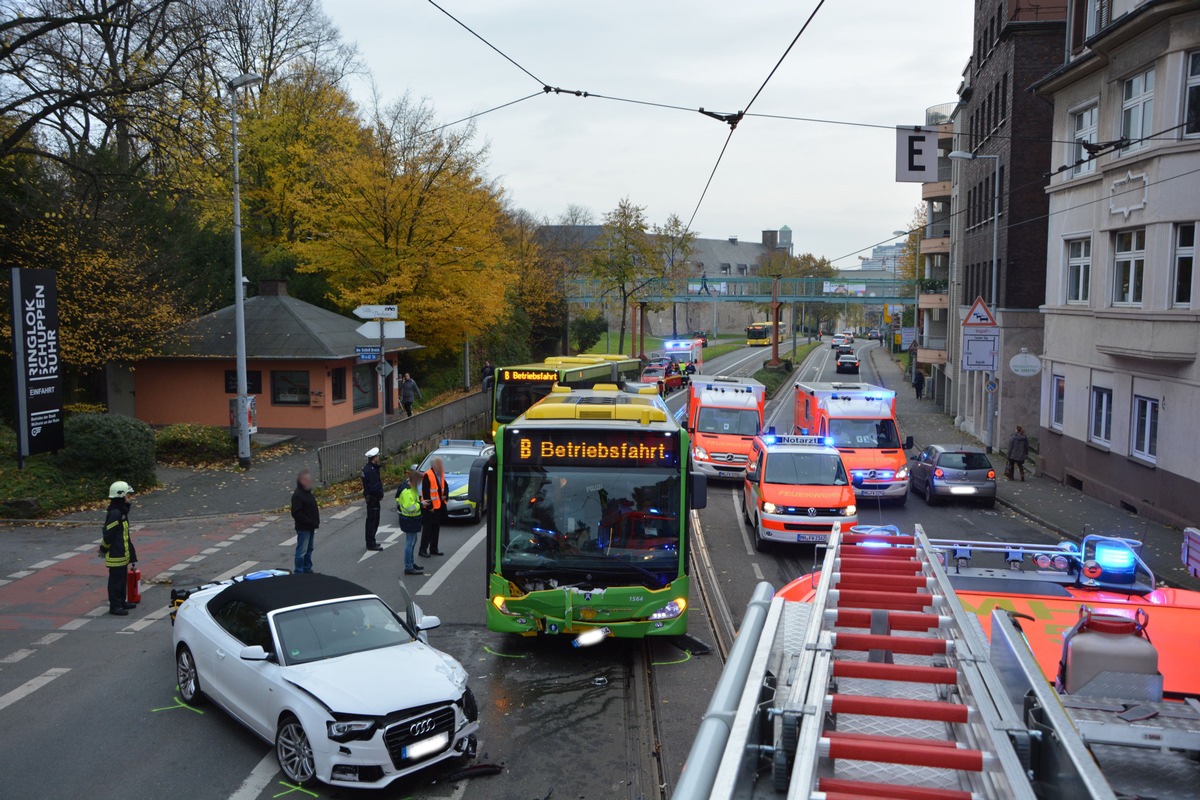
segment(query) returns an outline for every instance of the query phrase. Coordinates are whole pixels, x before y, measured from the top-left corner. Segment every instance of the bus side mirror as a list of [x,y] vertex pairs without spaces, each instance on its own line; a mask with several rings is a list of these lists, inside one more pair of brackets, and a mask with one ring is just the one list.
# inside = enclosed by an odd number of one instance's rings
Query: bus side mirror
[[702,509],[706,507],[707,503],[707,477],[703,473],[691,472],[689,474],[690,479],[691,505],[693,509]]
[[914,437],[910,435],[906,437],[904,444],[904,450],[910,450],[914,448]]
[[468,483],[468,499],[478,507],[482,507],[485,491],[488,470],[495,456],[491,455],[478,458],[474,461],[470,469]]

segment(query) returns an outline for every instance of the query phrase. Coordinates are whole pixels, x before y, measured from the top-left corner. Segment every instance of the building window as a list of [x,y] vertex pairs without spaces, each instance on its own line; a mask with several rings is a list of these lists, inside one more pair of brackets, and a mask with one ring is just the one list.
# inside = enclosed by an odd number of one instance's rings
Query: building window
[[1091,242],[1090,238],[1070,240],[1067,243],[1067,284],[1066,299],[1068,303],[1088,304],[1090,297],[1090,290]]
[[1090,174],[1094,172],[1095,164],[1088,149],[1085,145],[1093,145],[1097,142],[1098,118],[1098,106],[1094,104],[1090,106],[1072,114],[1072,123],[1074,139],[1073,165],[1072,170],[1073,175]]
[[1052,375],[1053,391],[1051,399],[1051,416],[1050,420],[1052,428],[1061,430],[1063,426],[1065,403],[1065,377],[1058,375]]
[[1106,388],[1094,387],[1092,393],[1090,435],[1091,440],[1108,446],[1111,440],[1112,422],[1112,401],[1113,393],[1111,389]]
[[310,399],[310,376],[308,371],[291,370],[272,370],[271,378],[272,403],[276,405],[309,405]]
[[1185,125],[1184,132],[1186,136],[1193,136],[1200,135],[1200,51],[1194,51],[1188,54],[1188,64],[1185,94]]
[[1129,140],[1129,144],[1121,152],[1129,152],[1145,147],[1148,143],[1144,140],[1152,134],[1153,99],[1155,76],[1155,69],[1151,68],[1125,80],[1123,86],[1120,138]]
[[1115,237],[1115,253],[1113,281],[1113,305],[1140,305],[1142,301],[1143,283],[1145,260],[1145,228],[1117,233]]
[[1157,453],[1157,438],[1159,407],[1159,400],[1135,395],[1133,414],[1132,451],[1135,456],[1150,461],[1155,461]]
[[1176,225],[1175,248],[1172,283],[1172,305],[1179,307],[1191,307],[1195,250],[1196,223],[1191,223]]
[[1111,0],[1085,0],[1085,37],[1090,38],[1099,32],[1107,24]]
[[1007,103],[1008,75],[1006,71],[1002,77],[999,99],[1000,105],[1000,117],[1002,121],[1007,119]]
[[331,372],[331,394],[332,402],[338,403],[346,401],[346,387],[347,371],[345,367],[336,367]]
[[355,412],[378,408],[378,396],[377,375],[372,364],[354,366],[352,373],[352,387],[353,409]]

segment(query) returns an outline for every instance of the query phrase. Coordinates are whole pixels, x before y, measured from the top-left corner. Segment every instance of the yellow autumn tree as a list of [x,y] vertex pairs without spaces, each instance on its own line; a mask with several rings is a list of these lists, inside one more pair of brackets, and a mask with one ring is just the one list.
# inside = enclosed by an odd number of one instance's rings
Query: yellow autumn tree
[[301,260],[301,271],[321,273],[331,288],[333,300],[347,309],[363,303],[398,303],[412,339],[431,348],[452,348],[484,331],[504,317],[506,291],[511,282],[510,257],[503,238],[503,194],[482,174],[486,149],[475,145],[473,128],[439,129],[430,105],[407,98],[373,111],[360,147],[354,152],[332,154],[323,165],[323,181],[300,200],[302,231],[292,246]]

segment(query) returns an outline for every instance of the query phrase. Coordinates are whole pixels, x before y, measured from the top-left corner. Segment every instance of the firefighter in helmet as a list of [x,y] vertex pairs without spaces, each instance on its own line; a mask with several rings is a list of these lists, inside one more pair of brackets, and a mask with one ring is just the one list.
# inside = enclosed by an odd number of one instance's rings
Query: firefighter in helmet
[[130,537],[129,515],[134,490],[126,481],[117,481],[111,484],[109,491],[110,502],[103,530],[103,540],[99,548],[99,556],[104,559],[109,572],[108,583],[109,613],[118,616],[127,616],[130,609],[136,607],[136,603],[127,602],[127,586],[129,566],[137,562],[136,552]]

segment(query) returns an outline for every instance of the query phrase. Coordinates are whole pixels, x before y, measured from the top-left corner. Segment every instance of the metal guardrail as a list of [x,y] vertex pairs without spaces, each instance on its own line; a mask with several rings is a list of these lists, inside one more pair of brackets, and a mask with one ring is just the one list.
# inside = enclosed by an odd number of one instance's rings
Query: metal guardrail
[[363,465],[365,452],[373,447],[380,447],[385,455],[392,455],[421,447],[432,448],[441,438],[461,438],[472,434],[486,426],[489,412],[490,393],[479,392],[420,412],[411,417],[406,417],[390,423],[384,427],[382,435],[375,433],[318,447],[319,480],[326,485],[348,480],[358,475]]

